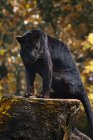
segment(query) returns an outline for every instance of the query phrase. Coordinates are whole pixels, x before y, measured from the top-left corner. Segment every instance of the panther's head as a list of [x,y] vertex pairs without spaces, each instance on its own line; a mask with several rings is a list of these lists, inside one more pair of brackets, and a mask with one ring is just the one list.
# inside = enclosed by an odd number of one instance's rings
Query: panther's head
[[43,57],[46,51],[45,51],[47,47],[47,35],[41,31],[39,30],[33,30],[29,31],[23,34],[23,36],[16,37],[17,41],[20,43],[21,49],[31,62],[35,62],[39,59]]

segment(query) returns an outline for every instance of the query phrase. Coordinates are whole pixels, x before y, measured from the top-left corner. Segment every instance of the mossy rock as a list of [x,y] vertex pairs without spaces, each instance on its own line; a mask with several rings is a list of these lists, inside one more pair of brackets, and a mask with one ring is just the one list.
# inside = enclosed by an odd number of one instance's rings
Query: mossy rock
[[74,125],[76,118],[78,110],[79,112],[80,102],[77,100],[72,99],[74,100],[53,99],[49,99],[31,98],[25,98],[16,96],[6,95],[7,96],[3,96],[0,101],[0,140],[46,140],[60,140],[64,139],[65,140],[70,139],[71,133],[72,133],[72,129]]

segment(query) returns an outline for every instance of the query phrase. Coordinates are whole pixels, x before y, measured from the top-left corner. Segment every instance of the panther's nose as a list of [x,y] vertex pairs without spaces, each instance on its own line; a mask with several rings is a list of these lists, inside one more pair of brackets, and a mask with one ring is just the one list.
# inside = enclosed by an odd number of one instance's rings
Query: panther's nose
[[31,55],[30,58],[32,62],[34,62],[36,58],[34,57],[36,56]]

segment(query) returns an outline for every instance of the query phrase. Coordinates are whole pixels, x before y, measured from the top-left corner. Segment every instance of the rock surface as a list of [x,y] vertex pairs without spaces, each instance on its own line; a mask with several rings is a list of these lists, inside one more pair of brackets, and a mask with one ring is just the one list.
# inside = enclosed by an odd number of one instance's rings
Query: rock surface
[[70,138],[74,135],[75,137],[75,133],[72,133],[72,129],[75,122],[78,111],[79,111],[80,103],[78,100],[72,100],[52,99],[47,99],[29,98],[25,98],[16,96],[12,96],[6,95],[5,97],[4,95],[0,101],[0,140],[72,140],[70,139],[76,140],[78,140],[74,138]]

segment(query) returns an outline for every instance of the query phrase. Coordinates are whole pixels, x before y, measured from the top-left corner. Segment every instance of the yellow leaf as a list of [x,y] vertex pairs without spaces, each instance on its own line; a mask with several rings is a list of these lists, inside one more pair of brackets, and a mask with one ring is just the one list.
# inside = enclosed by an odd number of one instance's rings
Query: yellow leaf
[[87,39],[92,45],[93,43],[93,33],[91,33],[88,35],[88,39]]
[[0,49],[0,55],[4,55],[6,51],[7,50],[2,49],[1,51]]

